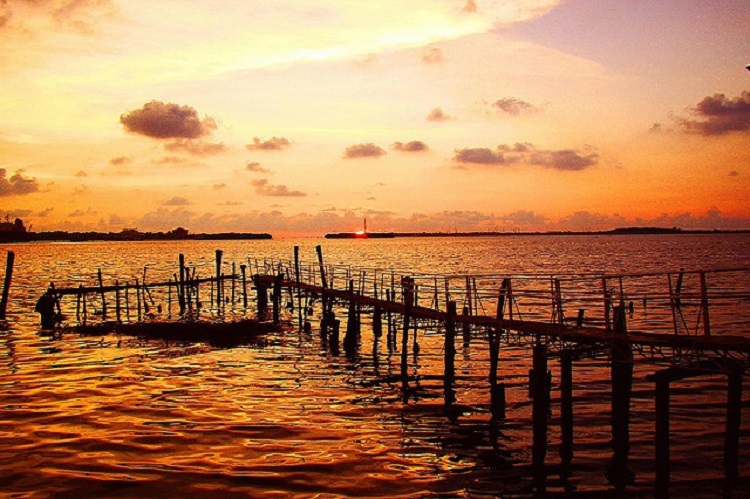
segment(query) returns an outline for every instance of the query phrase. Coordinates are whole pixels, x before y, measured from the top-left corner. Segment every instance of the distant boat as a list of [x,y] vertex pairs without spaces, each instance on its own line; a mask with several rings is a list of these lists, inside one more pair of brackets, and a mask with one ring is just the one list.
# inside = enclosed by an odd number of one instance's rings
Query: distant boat
[[395,234],[392,232],[371,232],[367,231],[367,227],[366,218],[364,220],[363,230],[354,232],[347,232],[329,233],[325,235],[325,238],[330,239],[361,239],[384,238],[394,238]]

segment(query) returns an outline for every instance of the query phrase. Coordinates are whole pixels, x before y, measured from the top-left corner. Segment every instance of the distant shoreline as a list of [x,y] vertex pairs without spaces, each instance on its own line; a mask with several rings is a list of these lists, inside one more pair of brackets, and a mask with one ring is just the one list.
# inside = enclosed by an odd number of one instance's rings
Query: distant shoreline
[[[514,232],[483,232],[479,231],[461,232],[396,232],[388,233],[390,237],[400,238],[411,237],[500,237],[523,236],[573,236],[600,235],[604,236],[617,235],[636,235],[705,234],[723,234],[750,233],[750,229],[727,230],[723,229],[715,229],[711,230],[649,227],[627,227],[603,231],[536,231]],[[328,238],[355,238],[339,236],[347,233],[333,233],[324,236]]]
[[[187,233],[163,232],[150,233],[146,232],[125,232],[115,233],[48,231],[46,232],[0,233],[0,243],[33,242],[85,242],[108,241],[114,242],[137,241],[250,240],[270,240],[274,237],[268,233],[246,233],[232,232],[191,234]],[[712,230],[648,227],[627,227],[603,231],[536,231],[514,232],[483,232],[479,231],[457,232],[389,232],[387,238],[406,238],[429,237],[438,238],[453,237],[506,237],[529,236],[588,236],[655,235],[745,234],[750,233],[750,229],[739,229],[735,230],[717,229]],[[361,239],[359,237],[346,237],[347,233],[331,233],[324,236],[330,239]]]

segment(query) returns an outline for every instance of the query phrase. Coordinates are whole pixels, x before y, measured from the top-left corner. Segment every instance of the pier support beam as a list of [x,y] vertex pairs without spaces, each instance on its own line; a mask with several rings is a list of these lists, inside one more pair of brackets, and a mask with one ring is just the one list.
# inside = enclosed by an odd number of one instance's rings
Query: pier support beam
[[444,397],[446,406],[450,406],[454,404],[456,400],[455,387],[454,389],[455,379],[455,357],[456,351],[455,344],[456,328],[455,330],[456,302],[450,300],[447,304],[447,313],[445,325],[444,364]]
[[544,492],[546,488],[546,477],[545,462],[547,449],[549,399],[549,379],[547,373],[547,345],[539,342],[533,348],[532,393],[533,398],[532,413],[533,440],[532,445],[532,471],[534,488],[538,492]]
[[629,437],[630,403],[632,387],[633,363],[633,354],[627,339],[626,312],[623,306],[615,306],[613,310],[614,331],[623,337],[623,341],[613,340],[611,350],[611,425],[613,454],[606,475],[610,483],[618,490],[634,483],[635,475],[627,466],[630,447]]
[[573,381],[572,370],[573,352],[569,349],[563,349],[560,354],[560,405],[561,445],[559,451],[563,466],[569,465],[572,461],[573,457],[573,400],[572,391]]

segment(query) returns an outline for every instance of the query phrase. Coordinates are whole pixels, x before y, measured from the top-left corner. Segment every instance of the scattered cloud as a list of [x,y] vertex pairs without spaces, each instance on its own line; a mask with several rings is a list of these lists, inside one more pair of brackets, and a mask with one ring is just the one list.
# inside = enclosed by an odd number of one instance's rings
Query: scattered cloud
[[426,47],[423,51],[422,57],[422,61],[429,64],[434,64],[443,62],[445,60],[444,57],[443,50],[439,48],[435,47]]
[[86,172],[82,170],[78,170],[74,175],[76,177],[86,177],[88,176]]
[[132,162],[132,158],[131,157],[123,156],[119,156],[121,157],[116,157],[109,160],[109,164],[115,166],[121,166],[126,165]]
[[468,13],[473,13],[477,12],[477,8],[476,1],[474,0],[467,0],[465,5],[462,10],[463,12]]
[[205,117],[201,120],[196,110],[189,106],[181,106],[177,104],[152,101],[143,105],[141,109],[134,110],[120,116],[120,123],[124,125],[127,131],[158,139],[196,139],[210,135],[218,127],[212,117]]
[[110,0],[52,0],[12,1],[2,0],[0,4],[0,36],[4,30],[33,36],[36,31],[48,29],[77,32],[81,34],[92,34],[101,19],[115,14],[116,8]]
[[429,148],[424,142],[420,141],[411,141],[406,143],[398,142],[391,144],[391,148],[398,151],[409,152],[418,152],[427,151]]
[[183,139],[179,139],[164,145],[164,149],[170,152],[178,152],[183,151],[196,156],[205,156],[218,155],[228,150],[227,146],[223,143],[212,143],[199,140]]
[[184,206],[192,204],[186,198],[182,197],[176,197],[178,196],[170,198],[162,203],[165,206]]
[[541,150],[529,143],[517,143],[513,145],[500,145],[494,150],[487,148],[469,148],[455,150],[454,161],[460,165],[474,164],[485,165],[512,165],[519,164],[540,166],[561,171],[579,171],[598,164],[598,154],[593,152],[583,153],[573,149],[551,150]]
[[366,157],[377,158],[383,155],[387,154],[385,150],[378,146],[372,143],[361,143],[363,144],[352,145],[345,150],[343,157],[348,159],[357,158],[364,158]]
[[212,187],[212,189],[216,190],[220,190],[225,189],[228,187],[226,183],[220,183],[218,184],[214,184]]
[[10,177],[6,179],[7,170],[3,168],[0,168],[0,197],[18,195],[24,195],[40,191],[39,190],[39,184],[35,178],[29,178],[23,175],[23,170],[18,170]]
[[283,150],[291,146],[291,142],[286,137],[273,137],[263,142],[259,137],[253,137],[253,143],[245,145],[247,149],[253,151],[272,151]]
[[519,226],[540,226],[545,224],[547,220],[547,217],[527,210],[519,210],[512,213],[499,217],[503,222],[507,222]]
[[256,194],[263,196],[278,197],[304,197],[308,195],[302,191],[291,190],[285,185],[273,185],[269,184],[267,179],[257,179],[250,182],[254,186]]
[[434,108],[426,117],[427,121],[437,122],[450,121],[456,119],[444,113],[444,111],[440,108]]
[[724,93],[706,97],[702,100],[691,110],[696,119],[683,119],[682,124],[688,132],[709,136],[723,135],[732,132],[745,132],[750,131],[750,91],[743,91],[740,96],[733,99],[725,97]]
[[728,173],[729,178],[730,177],[736,177],[740,175],[739,171],[733,170]]
[[248,162],[246,166],[246,170],[251,172],[260,173],[270,173],[270,170],[263,167],[257,162]]
[[37,217],[41,217],[43,218],[49,216],[54,210],[54,208],[50,207],[47,208],[41,211],[36,214]]
[[512,97],[505,97],[494,102],[491,106],[501,112],[507,114],[514,116],[517,116],[528,113],[534,112],[538,109],[531,104],[522,100]]
[[90,209],[92,208],[87,208],[86,210],[78,209],[77,209],[72,212],[68,214],[68,217],[74,218],[81,217],[92,216],[97,214],[97,211]]

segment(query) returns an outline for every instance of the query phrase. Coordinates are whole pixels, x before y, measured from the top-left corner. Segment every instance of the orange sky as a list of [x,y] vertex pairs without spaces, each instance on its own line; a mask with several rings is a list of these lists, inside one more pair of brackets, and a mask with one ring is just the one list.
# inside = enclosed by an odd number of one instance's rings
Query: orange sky
[[591,230],[633,225],[677,226],[687,228],[750,228],[750,71],[750,12],[745,1],[648,0],[633,2],[614,0],[423,0],[364,2],[336,0],[226,0],[218,4],[196,0],[124,1],[114,0],[0,1],[0,210],[12,218],[20,217],[35,230],[169,230],[181,225],[194,232],[252,231],[282,236],[358,229],[366,216],[370,230]]

